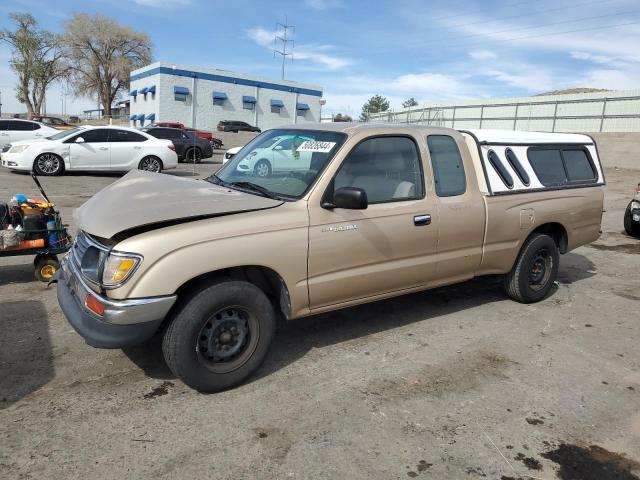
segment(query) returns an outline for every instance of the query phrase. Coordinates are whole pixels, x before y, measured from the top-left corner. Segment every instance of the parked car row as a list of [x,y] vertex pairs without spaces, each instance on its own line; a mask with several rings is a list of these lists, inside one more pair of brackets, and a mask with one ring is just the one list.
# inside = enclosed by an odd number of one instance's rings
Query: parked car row
[[239,133],[237,132],[241,131],[256,132],[261,132],[261,129],[257,127],[251,125],[246,122],[241,121],[237,121],[223,120],[218,123],[217,128],[218,131]]
[[174,144],[170,140],[157,138],[146,132],[127,127],[97,126],[84,126],[62,131],[52,129],[55,133],[49,136],[15,141],[4,147],[1,156],[1,166],[17,171],[34,171],[39,175],[53,176],[61,174],[65,171],[125,171],[136,169],[156,172],[177,167],[178,157]]
[[196,163],[200,163],[205,158],[209,158],[213,156],[213,150],[212,143],[204,138],[198,137],[193,133],[186,130],[182,130],[178,128],[169,128],[153,126],[141,128],[141,131],[149,134],[156,138],[169,140],[173,143],[179,161],[185,160]]
[[151,125],[153,127],[162,127],[178,129],[187,132],[196,136],[196,137],[204,139],[210,142],[213,149],[221,149],[223,145],[222,139],[214,138],[211,132],[190,128],[185,127],[185,125],[179,122],[158,122]]

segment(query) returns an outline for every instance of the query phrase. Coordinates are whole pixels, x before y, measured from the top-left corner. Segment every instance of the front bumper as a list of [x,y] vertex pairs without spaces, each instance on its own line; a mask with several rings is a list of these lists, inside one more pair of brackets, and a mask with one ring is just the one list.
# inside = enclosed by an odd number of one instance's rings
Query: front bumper
[[[121,348],[136,345],[144,342],[154,335],[176,300],[176,295],[141,299],[121,300],[112,300],[93,291],[84,281],[72,262],[65,257],[56,276],[57,282],[57,295],[59,304],[69,323],[85,340],[87,344],[99,348]],[[99,316],[86,307],[86,295],[92,295],[105,305],[104,316]]]
[[32,163],[30,163],[23,158],[22,154],[14,154],[7,152],[3,152],[5,153],[0,154],[0,164],[4,167],[14,170],[26,171],[30,171],[32,167]]

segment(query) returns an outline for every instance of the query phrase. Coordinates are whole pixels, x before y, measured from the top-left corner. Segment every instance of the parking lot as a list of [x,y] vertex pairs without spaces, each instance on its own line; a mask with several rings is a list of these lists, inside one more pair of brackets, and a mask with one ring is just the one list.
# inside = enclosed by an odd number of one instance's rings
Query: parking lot
[[[640,242],[623,234],[622,215],[640,176],[637,170],[608,169],[602,238],[561,257],[558,286],[544,302],[531,305],[517,304],[504,296],[499,279],[487,278],[282,324],[264,366],[244,386],[211,396],[196,393],[174,378],[164,363],[158,342],[124,351],[91,349],[70,327],[57,304],[55,289],[35,281],[31,257],[0,259],[0,478],[229,478],[380,478],[471,479],[564,478],[637,479],[640,471],[640,348]],[[74,232],[73,210],[120,175],[75,175],[41,179],[45,189]],[[14,193],[38,194],[30,177],[0,169],[0,198],[9,199]],[[181,164],[171,175],[204,177],[221,166],[219,154],[196,166]],[[227,135],[224,148],[245,142],[248,137]],[[585,476],[569,477],[572,467]]]

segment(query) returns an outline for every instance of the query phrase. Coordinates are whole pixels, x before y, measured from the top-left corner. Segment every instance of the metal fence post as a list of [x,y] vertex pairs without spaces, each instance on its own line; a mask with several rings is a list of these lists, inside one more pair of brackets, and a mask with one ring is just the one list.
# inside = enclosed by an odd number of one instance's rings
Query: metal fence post
[[484,110],[484,105],[482,105],[481,108],[480,121],[479,128],[482,129],[483,120]]
[[603,130],[603,126],[605,118],[605,115],[607,103],[607,98],[605,97],[603,101],[603,105],[600,122],[599,132],[602,132]]
[[558,101],[556,101],[555,104],[553,119],[552,126],[552,133],[555,132],[555,128],[557,116],[558,105]]

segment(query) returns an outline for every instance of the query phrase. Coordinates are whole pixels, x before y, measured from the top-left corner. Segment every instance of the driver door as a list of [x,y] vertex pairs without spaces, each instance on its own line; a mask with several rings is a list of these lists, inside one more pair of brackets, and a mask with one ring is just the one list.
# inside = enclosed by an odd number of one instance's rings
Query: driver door
[[366,209],[358,210],[309,206],[310,220],[308,269],[308,284],[311,309],[353,302],[366,298],[428,284],[435,277],[437,260],[438,216],[435,200],[426,196],[422,161],[416,140],[406,136],[369,137],[358,144],[347,156],[337,172],[327,193],[332,197],[332,192],[344,186],[364,189],[370,202]]
[[[103,128],[85,130],[67,141],[70,145],[69,160],[71,169],[76,170],[108,170],[110,167],[110,156],[109,129]],[[79,137],[83,139],[83,142],[78,142]]]

